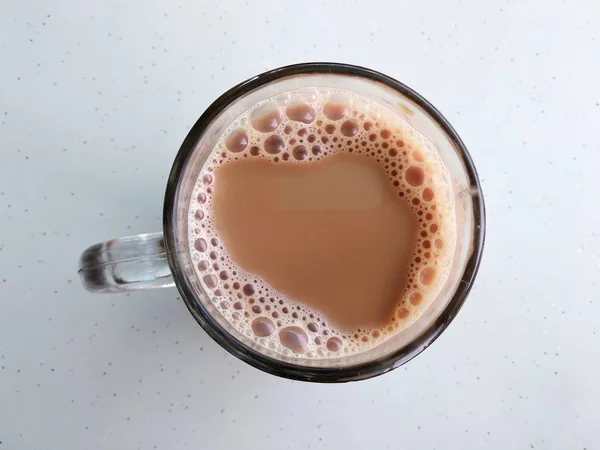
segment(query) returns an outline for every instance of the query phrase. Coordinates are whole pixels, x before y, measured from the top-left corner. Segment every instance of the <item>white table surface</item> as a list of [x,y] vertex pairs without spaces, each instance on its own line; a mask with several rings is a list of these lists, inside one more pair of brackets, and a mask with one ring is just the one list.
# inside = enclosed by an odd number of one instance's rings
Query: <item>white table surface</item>
[[[427,449],[600,449],[600,205],[600,3],[596,0],[450,0],[346,1],[300,2],[156,1],[0,0],[0,449]],[[431,348],[401,369],[372,380],[342,385],[322,385],[293,382],[259,372],[226,353],[199,328],[173,289],[125,295],[93,295],[82,290],[76,272],[80,250],[107,238],[161,229],[162,196],[171,163],[187,131],[213,99],[233,85],[257,73],[286,64],[313,60],[343,61],[377,69],[407,83],[432,101],[452,122],[469,147],[481,175],[488,211],[488,236],[484,258],[475,287],[455,322]]]

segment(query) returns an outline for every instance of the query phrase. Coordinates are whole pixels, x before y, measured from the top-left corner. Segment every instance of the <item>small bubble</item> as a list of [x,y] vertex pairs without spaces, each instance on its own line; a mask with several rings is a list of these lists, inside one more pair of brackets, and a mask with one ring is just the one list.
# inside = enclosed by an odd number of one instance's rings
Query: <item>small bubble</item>
[[307,156],[308,152],[305,146],[303,145],[297,145],[293,150],[293,155],[296,160],[300,161],[304,160]]
[[341,340],[337,337],[332,337],[327,340],[327,344],[326,345],[328,350],[332,352],[337,352],[342,349],[343,344]]
[[430,188],[425,188],[423,191],[422,196],[423,200],[428,201],[428,202],[434,199],[434,193],[432,189]]
[[247,284],[243,286],[243,291],[245,295],[250,296],[254,294],[255,292],[254,286],[251,284]]
[[281,113],[277,107],[273,104],[265,104],[251,113],[250,118],[251,125],[259,132],[265,133],[274,131],[279,125],[282,119]]
[[195,240],[194,244],[194,248],[199,252],[205,252],[207,249],[207,244],[206,240],[202,238],[199,238]]
[[421,303],[423,299],[423,295],[419,292],[414,292],[410,295],[409,299],[410,303],[415,306],[417,306]]
[[420,162],[424,162],[425,159],[422,153],[418,151],[414,151],[412,154],[412,158],[417,161]]
[[419,186],[423,184],[425,176],[425,174],[422,168],[415,166],[411,166],[406,170],[405,174],[405,178],[408,184],[412,186]]
[[308,344],[308,337],[306,333],[302,328],[295,326],[290,326],[284,328],[280,330],[279,335],[280,341],[283,346],[291,350],[296,353],[304,353]]
[[276,135],[272,135],[264,141],[264,148],[267,153],[272,155],[280,153],[285,147],[285,142],[280,136]]
[[295,121],[300,122],[306,124],[310,124],[315,120],[316,114],[313,108],[306,104],[291,104],[286,109],[286,113],[289,119]]
[[341,119],[348,114],[348,105],[341,103],[337,103],[331,102],[324,105],[323,109],[323,113],[329,120],[336,121]]
[[342,134],[343,135],[347,137],[352,137],[356,135],[358,133],[359,129],[359,124],[357,121],[353,120],[347,120],[347,121],[343,123],[340,130]]
[[251,326],[254,334],[259,337],[267,337],[271,335],[275,332],[275,326],[273,322],[269,318],[265,317],[259,317],[254,319]]
[[203,277],[203,280],[207,287],[212,289],[213,288],[217,286],[218,282],[218,280],[216,276],[212,274],[208,274]]
[[403,307],[399,309],[397,315],[399,319],[406,319],[409,315],[410,313],[408,309]]
[[233,131],[229,137],[225,140],[225,144],[228,150],[234,153],[239,153],[243,151],[247,147],[248,143],[248,137],[246,133],[243,129],[238,129]]
[[419,277],[420,283],[426,286],[433,284],[435,280],[437,277],[437,272],[435,268],[431,267],[425,267],[421,272]]

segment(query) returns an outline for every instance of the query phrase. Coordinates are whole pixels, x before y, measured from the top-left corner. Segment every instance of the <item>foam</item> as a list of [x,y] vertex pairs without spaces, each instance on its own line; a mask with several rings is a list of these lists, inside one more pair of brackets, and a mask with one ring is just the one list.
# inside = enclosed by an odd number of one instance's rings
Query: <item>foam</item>
[[[308,358],[328,358],[360,353],[380,344],[418,319],[439,293],[448,276],[456,240],[454,201],[449,174],[433,145],[398,115],[372,100],[345,90],[333,89],[316,89],[288,92],[258,103],[237,118],[223,133],[197,179],[188,211],[189,248],[196,272],[218,311],[237,331],[269,350],[288,356],[299,353]],[[420,230],[409,272],[407,287],[400,297],[395,314],[387,325],[376,329],[345,331],[334,329],[322,314],[280,294],[253,274],[246,272],[231,259],[221,243],[211,214],[213,173],[216,167],[245,158],[262,158],[281,164],[305,164],[338,152],[353,152],[370,156],[382,166],[399,195],[406,199],[419,223]]]

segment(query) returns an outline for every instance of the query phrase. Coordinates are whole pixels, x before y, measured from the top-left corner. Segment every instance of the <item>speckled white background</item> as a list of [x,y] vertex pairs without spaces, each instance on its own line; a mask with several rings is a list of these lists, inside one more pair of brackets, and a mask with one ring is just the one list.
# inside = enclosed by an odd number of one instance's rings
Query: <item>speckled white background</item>
[[[0,0],[0,450],[7,449],[388,449],[600,449],[600,206],[600,4],[595,0],[517,0],[513,1],[441,0],[287,2],[155,1]],[[246,366],[219,348],[196,324],[173,289],[129,295],[95,296],[81,289],[76,274],[78,254],[88,245],[107,238],[160,229],[163,191],[172,160],[189,128],[214,98],[236,83],[265,69],[308,60],[343,61],[371,67],[404,81],[430,99],[455,126],[471,150],[481,176],[488,206],[488,241],[476,287],[455,322],[432,347],[405,367],[373,380],[343,385],[313,385],[279,379]]]

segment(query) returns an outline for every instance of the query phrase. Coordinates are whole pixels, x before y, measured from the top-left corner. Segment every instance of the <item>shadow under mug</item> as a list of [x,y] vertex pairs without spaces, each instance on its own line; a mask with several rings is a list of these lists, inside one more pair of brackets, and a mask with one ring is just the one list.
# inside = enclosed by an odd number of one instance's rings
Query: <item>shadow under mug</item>
[[[478,176],[467,149],[451,125],[427,100],[405,85],[376,71],[351,65],[331,63],[306,63],[284,67],[263,73],[239,84],[218,98],[202,115],[186,137],[175,159],[168,181],[164,203],[163,232],[114,239],[88,248],[81,256],[79,273],[86,288],[93,292],[119,292],[152,288],[176,286],[194,318],[213,339],[232,354],[255,367],[276,375],[304,381],[341,382],[365,379],[387,372],[407,362],[428,347],[446,328],[454,318],[465,301],[477,273],[483,249],[485,233],[485,208]],[[327,359],[309,359],[301,355],[285,356],[273,352],[233,328],[221,315],[195,273],[189,249],[188,226],[188,211],[191,194],[199,173],[221,134],[233,120],[256,103],[284,92],[314,88],[326,87],[347,89],[375,100],[400,115],[435,146],[450,173],[456,208],[457,241],[450,274],[439,295],[414,323],[377,346],[359,354]]]

